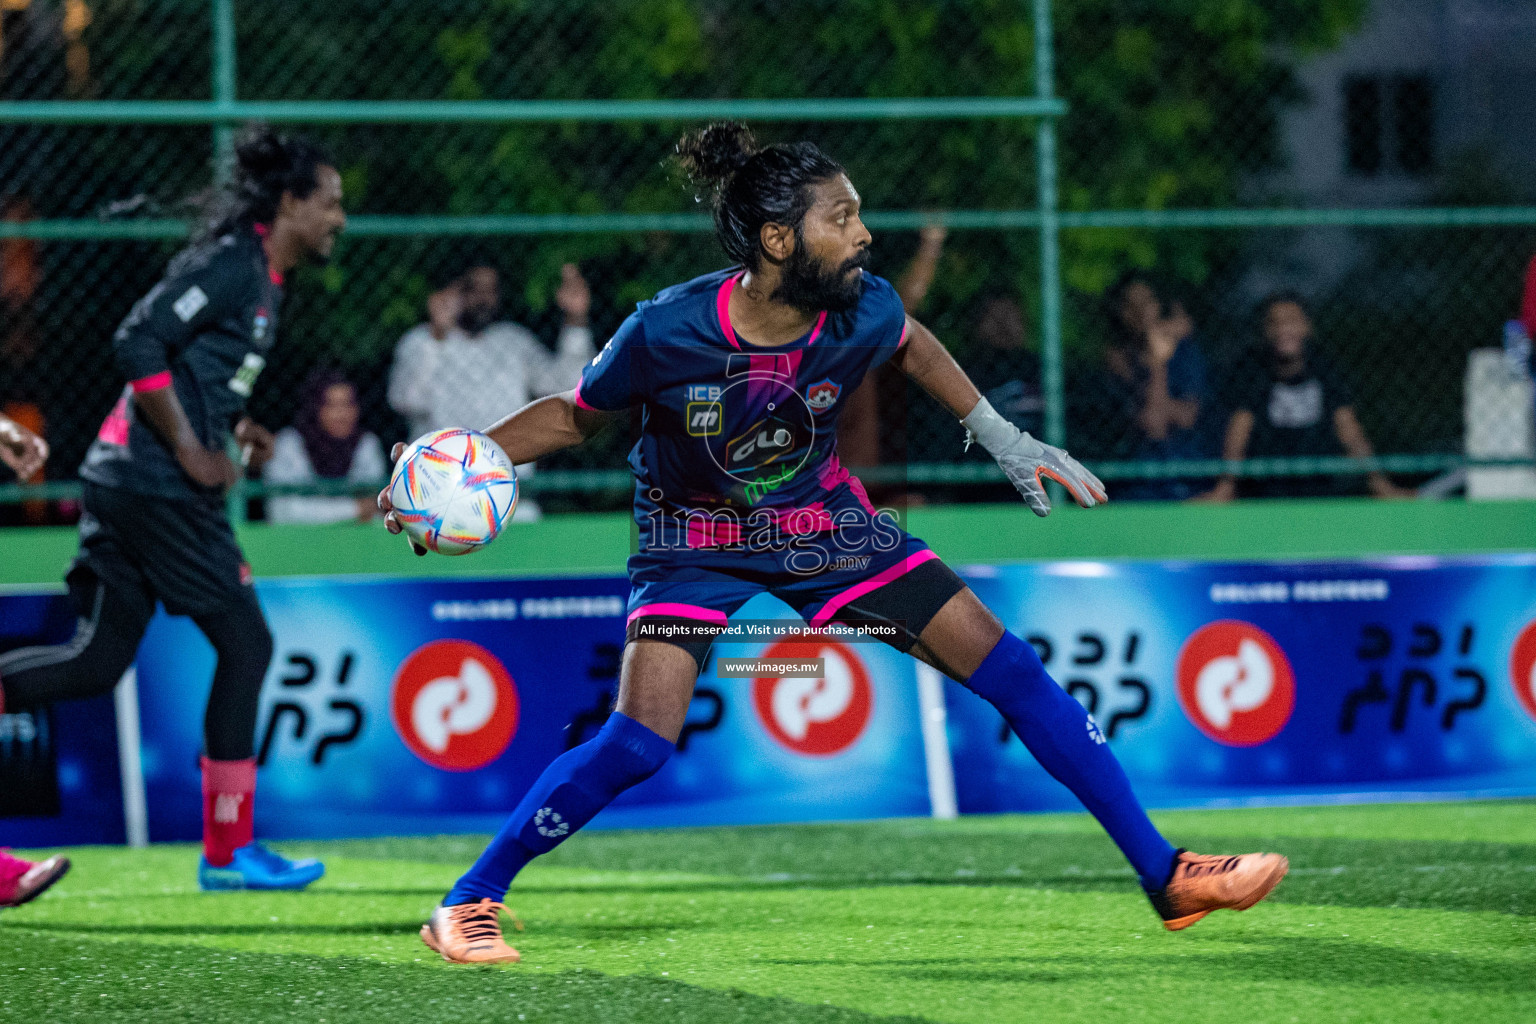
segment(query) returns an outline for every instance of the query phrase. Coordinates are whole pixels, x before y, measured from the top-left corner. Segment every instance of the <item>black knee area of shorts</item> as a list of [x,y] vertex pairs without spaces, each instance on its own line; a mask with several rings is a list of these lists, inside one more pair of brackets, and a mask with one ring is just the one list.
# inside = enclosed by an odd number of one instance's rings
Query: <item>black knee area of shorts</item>
[[154,611],[154,599],[141,588],[106,580],[88,569],[76,568],[68,577],[70,595],[78,616],[75,635],[62,645],[17,649],[0,656],[0,679],[3,683],[7,708],[31,707],[63,700],[84,699],[110,693],[134,660],[140,642]]
[[205,744],[207,756],[215,760],[243,760],[254,756],[256,723],[262,685],[273,654],[273,638],[253,592],[247,591],[235,602],[219,612],[197,616],[194,620],[215,649],[217,661],[205,716]]
[[[716,635],[723,630],[699,620],[670,616],[647,616],[640,619],[631,620],[626,627],[626,644],[641,640],[669,643],[688,652],[695,662],[697,671],[702,673]],[[641,623],[645,624],[647,633],[663,633],[670,628],[684,631],[690,635],[676,637],[663,635],[641,635]],[[696,636],[700,631],[710,632],[710,636]]]
[[967,585],[940,559],[932,558],[903,575],[841,607],[832,617],[834,621],[854,625],[898,625],[896,639],[887,642],[902,653],[909,653],[923,631],[945,604]]

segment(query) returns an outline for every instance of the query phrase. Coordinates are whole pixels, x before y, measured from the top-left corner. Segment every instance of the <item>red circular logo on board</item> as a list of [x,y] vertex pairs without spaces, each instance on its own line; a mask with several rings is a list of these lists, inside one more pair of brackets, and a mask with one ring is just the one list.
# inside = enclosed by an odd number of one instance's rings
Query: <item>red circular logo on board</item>
[[1250,623],[1237,620],[1223,620],[1203,626],[1187,639],[1177,660],[1178,697],[1186,716],[1207,736],[1227,746],[1247,747],[1264,743],[1280,732],[1291,717],[1295,703],[1295,680],[1289,660],[1272,636]]
[[490,652],[476,644],[459,640],[439,640],[426,644],[410,655],[396,672],[391,705],[392,717],[396,730],[412,753],[431,766],[450,771],[471,771],[489,764],[506,751],[519,722],[519,699],[514,682],[502,663]]
[[854,744],[864,732],[872,713],[872,691],[866,667],[849,646],[832,640],[788,641],[774,643],[759,656],[763,658],[823,658],[824,672],[822,679],[759,677],[753,683],[754,706],[764,727],[777,742],[797,754],[824,757],[839,754]]
[[1526,711],[1532,718],[1536,718],[1536,622],[1531,622],[1521,631],[1512,648],[1510,662],[1511,680],[1517,697]]

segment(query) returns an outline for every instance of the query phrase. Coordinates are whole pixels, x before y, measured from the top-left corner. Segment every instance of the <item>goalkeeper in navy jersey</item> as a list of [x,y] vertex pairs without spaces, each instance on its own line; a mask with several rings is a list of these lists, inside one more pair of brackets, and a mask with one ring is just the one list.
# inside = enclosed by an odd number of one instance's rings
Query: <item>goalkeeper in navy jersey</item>
[[[937,554],[870,505],[860,484],[838,464],[834,441],[838,409],[869,371],[888,360],[932,394],[995,459],[1037,516],[1051,511],[1043,479],[1056,480],[1085,508],[1104,501],[1103,484],[1064,451],[1038,442],[995,412],[931,332],[905,314],[892,286],[865,271],[870,235],[860,220],[860,197],[842,168],[809,142],[758,148],[745,126],[725,123],[686,137],[677,145],[681,164],[713,202],[717,236],[735,266],[664,291],[640,306],[586,370],[576,391],[534,402],[488,429],[515,463],[529,462],[585,440],[613,415],[639,410],[642,431],[633,452],[639,549],[631,558],[628,633],[615,709],[595,738],[557,758],[530,788],[501,831],[422,927],[422,940],[452,963],[509,962],[519,956],[502,938],[497,916],[515,873],[589,822],[611,799],[657,772],[673,751],[712,638],[743,603],[764,591],[782,599],[811,624],[878,625],[878,637],[936,667],[992,703],[1045,768],[1082,800],[1126,855],[1167,929],[1180,930],[1216,909],[1246,909],[1268,894],[1286,873],[1287,859],[1271,853],[1212,858],[1173,848],[1149,821],[1097,725],[1048,675],[1030,644],[1009,633]],[[389,530],[399,532],[385,493],[379,496]]]
[[271,450],[272,436],[243,413],[274,343],[285,275],[303,261],[326,261],[345,222],[340,176],[331,157],[312,143],[260,129],[237,145],[237,171],[230,187],[216,195],[216,208],[204,236],[172,260],[163,279],[133,307],[112,339],[116,366],[127,382],[121,397],[104,421],[80,471],[84,481],[79,553],[65,578],[80,619],[74,639],[60,646],[18,649],[0,655],[0,707],[19,708],[108,693],[131,664],[158,602],[171,614],[190,616],[212,644],[218,658],[206,710],[203,758],[204,847],[198,878],[203,889],[302,888],[324,873],[320,863],[288,861],[253,840],[254,742],[260,690],[272,653],[272,639],[225,509],[225,492],[240,472],[227,453],[231,438],[258,461]]

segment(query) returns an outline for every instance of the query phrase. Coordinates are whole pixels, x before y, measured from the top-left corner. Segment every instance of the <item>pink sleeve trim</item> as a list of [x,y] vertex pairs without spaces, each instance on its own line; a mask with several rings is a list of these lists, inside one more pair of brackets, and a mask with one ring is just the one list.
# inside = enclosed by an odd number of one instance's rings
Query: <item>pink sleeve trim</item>
[[172,377],[169,371],[162,372],[138,379],[132,382],[131,386],[134,393],[141,393],[159,390],[172,385]]
[[910,328],[910,321],[904,318],[901,335],[897,345],[898,350],[906,344]]

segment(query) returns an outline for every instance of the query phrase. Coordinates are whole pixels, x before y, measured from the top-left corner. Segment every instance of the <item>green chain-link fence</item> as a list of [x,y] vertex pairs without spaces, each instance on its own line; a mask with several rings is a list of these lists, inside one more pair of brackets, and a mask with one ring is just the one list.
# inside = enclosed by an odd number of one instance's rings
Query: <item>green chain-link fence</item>
[[[812,138],[848,166],[876,231],[875,270],[904,284],[920,315],[1021,422],[1094,461],[1127,496],[1196,493],[1225,471],[1274,480],[1329,470],[1319,489],[1363,488],[1361,470],[1386,466],[1407,484],[1465,465],[1468,352],[1495,345],[1515,308],[1535,214],[1518,188],[1440,141],[1434,79],[1358,76],[1337,82],[1342,142],[1330,142],[1349,189],[1318,192],[1295,170],[1318,142],[1288,120],[1330,99],[1306,93],[1306,59],[1349,41],[1372,17],[1366,0],[1055,0],[870,0],[0,0],[0,404],[43,420],[55,451],[48,490],[4,488],[6,500],[69,495],[73,469],[119,388],[107,350],[114,325],[153,282],[185,231],[186,197],[209,186],[234,125],[262,118],[320,137],[339,155],[354,224],[330,267],[300,274],[253,411],[271,428],[291,421],[302,383],[316,366],[340,365],[360,387],[366,424],[389,442],[406,430],[385,399],[389,366],[400,335],[424,319],[427,296],[465,263],[486,259],[501,269],[506,313],[552,343],[561,318],[553,301],[562,263],[577,262],[592,288],[598,342],[642,297],[723,263],[704,216],[664,162],[678,134],[710,117],[743,116],[768,140]],[[1263,338],[1252,317],[1258,297],[1283,286],[1305,294],[1316,326],[1311,364],[1331,364],[1324,414],[1343,385],[1381,462],[1317,460],[1346,454],[1328,428],[1303,446],[1256,431],[1243,465],[1219,463],[1232,407],[1262,406]],[[962,454],[954,420],[892,378],[846,443],[908,489],[936,500],[996,495],[998,475],[977,453]],[[559,457],[537,485],[580,505],[623,500],[621,438]],[[1159,339],[1194,329],[1166,371],[1169,397],[1199,415],[1165,443],[1146,416]],[[1104,297],[1126,270],[1145,269],[1164,303],[1153,331]],[[1296,386],[1288,416],[1305,418],[1309,393]],[[1528,457],[1516,442],[1493,457]]]

